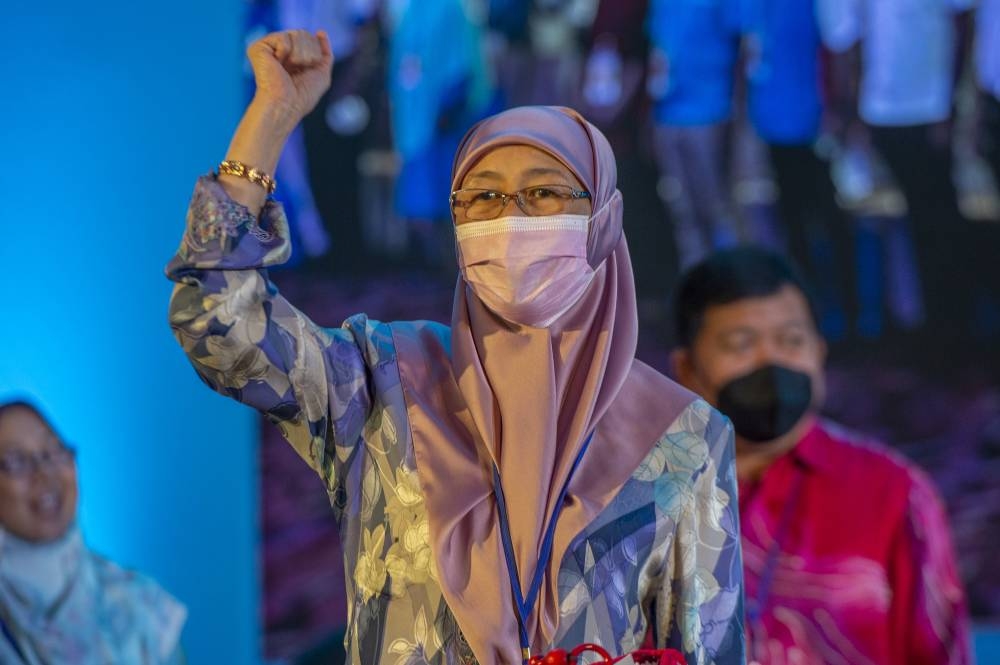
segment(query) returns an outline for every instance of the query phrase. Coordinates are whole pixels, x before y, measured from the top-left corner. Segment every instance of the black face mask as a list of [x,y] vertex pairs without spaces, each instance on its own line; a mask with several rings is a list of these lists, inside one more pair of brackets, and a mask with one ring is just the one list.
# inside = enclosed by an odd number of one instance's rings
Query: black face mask
[[758,443],[770,442],[789,432],[792,428],[809,409],[812,402],[812,389],[810,375],[777,365],[768,365],[735,379],[724,386],[718,395],[718,409],[725,415],[730,418],[738,435],[751,442]]

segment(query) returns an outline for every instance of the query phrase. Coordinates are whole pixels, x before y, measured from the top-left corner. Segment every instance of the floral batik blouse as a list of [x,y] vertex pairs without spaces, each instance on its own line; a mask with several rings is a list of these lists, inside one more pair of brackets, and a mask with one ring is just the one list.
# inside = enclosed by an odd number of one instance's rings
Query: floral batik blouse
[[[274,424],[323,481],[340,526],[347,582],[348,620],[345,642],[349,662],[363,664],[476,663],[439,586],[397,360],[396,343],[401,335],[433,335],[448,349],[448,327],[427,321],[388,325],[357,314],[337,329],[322,329],[283,299],[265,271],[289,257],[288,227],[281,206],[269,200],[258,219],[232,200],[210,175],[197,182],[180,248],[165,270],[175,284],[168,320],[199,377],[215,390],[259,410]],[[744,663],[742,570],[731,424],[703,401],[692,399],[603,511],[573,540],[559,567],[560,625],[552,647],[570,648],[584,642],[597,643],[615,654],[634,650],[649,642],[682,650],[690,665],[736,665]],[[510,593],[497,587],[482,593]]]

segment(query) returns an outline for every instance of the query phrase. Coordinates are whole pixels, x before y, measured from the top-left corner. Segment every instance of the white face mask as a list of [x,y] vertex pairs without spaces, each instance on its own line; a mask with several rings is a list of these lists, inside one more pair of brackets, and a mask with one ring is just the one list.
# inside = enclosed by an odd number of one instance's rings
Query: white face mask
[[588,215],[560,214],[540,217],[507,217],[458,225],[456,231],[462,275],[478,298],[492,311],[510,323],[538,327],[546,327],[567,312],[581,297],[593,278],[594,272],[587,260]]

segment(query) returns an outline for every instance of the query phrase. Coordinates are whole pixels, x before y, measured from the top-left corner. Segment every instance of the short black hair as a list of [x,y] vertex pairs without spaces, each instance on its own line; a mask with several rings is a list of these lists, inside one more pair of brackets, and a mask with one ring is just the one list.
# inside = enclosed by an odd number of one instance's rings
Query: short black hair
[[806,299],[813,322],[818,327],[817,312],[810,290],[794,266],[780,254],[764,248],[752,246],[743,246],[714,253],[684,273],[674,293],[673,307],[676,341],[680,346],[689,347],[703,326],[705,313],[710,307],[732,303],[740,300],[773,295],[786,285],[798,289]]

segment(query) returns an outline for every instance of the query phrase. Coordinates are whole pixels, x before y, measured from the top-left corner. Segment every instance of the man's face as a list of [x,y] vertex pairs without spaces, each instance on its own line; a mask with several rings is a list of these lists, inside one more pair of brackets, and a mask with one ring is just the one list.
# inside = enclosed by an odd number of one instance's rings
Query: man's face
[[807,374],[811,378],[815,409],[821,404],[825,391],[823,367],[826,355],[826,344],[815,328],[806,299],[798,289],[790,285],[786,285],[772,295],[745,299],[722,305],[711,306],[705,311],[703,324],[689,348],[676,351],[673,358],[674,367],[681,383],[701,396],[714,406],[718,406],[718,396],[723,387],[733,380],[768,365],[778,365]]

